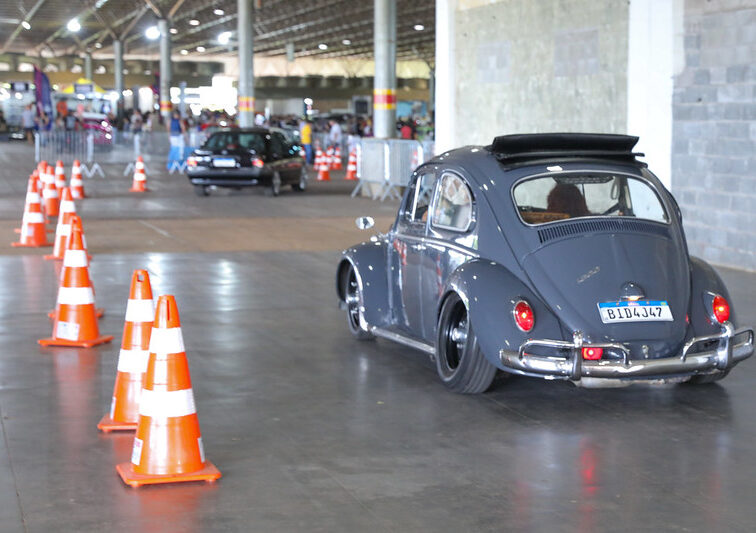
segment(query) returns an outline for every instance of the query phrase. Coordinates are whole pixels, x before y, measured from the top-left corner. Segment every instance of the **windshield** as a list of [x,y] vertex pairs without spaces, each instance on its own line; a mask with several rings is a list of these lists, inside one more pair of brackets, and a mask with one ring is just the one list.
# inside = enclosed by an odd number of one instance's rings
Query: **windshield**
[[258,154],[264,153],[265,149],[265,141],[263,135],[259,133],[220,132],[219,132],[214,134],[208,139],[203,147],[205,149],[214,151],[219,150],[244,150],[253,151]]
[[643,180],[628,176],[599,173],[571,173],[545,176],[527,180],[516,185],[513,192],[515,202],[522,220],[528,224],[535,225],[573,218],[602,216],[621,217],[636,217],[661,222],[668,222],[668,217],[658,195],[652,186]]

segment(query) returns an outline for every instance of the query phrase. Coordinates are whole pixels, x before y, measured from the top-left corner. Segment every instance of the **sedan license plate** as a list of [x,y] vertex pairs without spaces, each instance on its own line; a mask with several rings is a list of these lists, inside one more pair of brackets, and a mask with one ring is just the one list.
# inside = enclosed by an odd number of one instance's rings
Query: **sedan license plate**
[[641,322],[652,321],[673,321],[673,317],[667,301],[646,301],[620,302],[614,302],[598,303],[599,312],[603,323]]
[[215,167],[228,168],[232,168],[236,167],[236,159],[232,158],[213,158],[213,164]]

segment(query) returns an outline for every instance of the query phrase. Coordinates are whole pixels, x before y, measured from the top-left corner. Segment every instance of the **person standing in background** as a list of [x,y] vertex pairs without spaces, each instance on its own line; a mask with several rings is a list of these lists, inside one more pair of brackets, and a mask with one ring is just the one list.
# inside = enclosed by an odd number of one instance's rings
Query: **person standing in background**
[[307,164],[313,164],[312,136],[312,124],[310,120],[304,119],[300,134],[302,144],[305,150]]
[[29,103],[24,109],[22,113],[22,127],[26,135],[28,142],[31,143],[33,142],[33,133],[35,126],[35,119],[33,107],[33,104]]
[[342,138],[342,131],[341,127],[336,120],[332,119],[329,122],[330,127],[328,136],[329,142],[329,146],[341,146]]

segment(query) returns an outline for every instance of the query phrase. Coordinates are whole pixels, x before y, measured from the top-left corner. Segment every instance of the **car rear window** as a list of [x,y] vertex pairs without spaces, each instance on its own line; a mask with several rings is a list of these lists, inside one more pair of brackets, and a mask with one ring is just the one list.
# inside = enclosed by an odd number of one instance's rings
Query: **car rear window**
[[258,154],[262,154],[265,150],[265,140],[263,135],[259,133],[220,132],[212,135],[206,142],[203,148],[210,150],[236,150],[240,149],[252,151]]
[[629,176],[600,173],[570,173],[538,177],[519,182],[515,187],[513,192],[514,200],[521,218],[526,224],[535,225],[573,218],[605,216],[610,217],[633,217],[668,223],[668,216],[656,190],[646,181]]

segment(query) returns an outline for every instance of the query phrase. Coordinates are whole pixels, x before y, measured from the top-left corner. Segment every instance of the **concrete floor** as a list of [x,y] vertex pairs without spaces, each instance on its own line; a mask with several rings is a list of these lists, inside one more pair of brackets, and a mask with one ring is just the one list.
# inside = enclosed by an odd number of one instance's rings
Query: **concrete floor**
[[[115,343],[94,349],[42,349],[35,343],[52,329],[45,313],[55,304],[55,265],[41,259],[41,250],[0,249],[0,531],[261,531],[373,532],[384,531],[753,531],[755,514],[756,364],[747,360],[719,385],[584,391],[566,383],[523,378],[508,379],[488,394],[472,397],[449,394],[436,380],[434,368],[425,355],[384,341],[363,343],[352,339],[335,301],[333,272],[340,248],[365,236],[351,229],[350,220],[361,213],[376,216],[385,227],[397,204],[347,198],[351,185],[338,181],[316,185],[306,194],[266,198],[255,190],[196,199],[183,177],[154,172],[148,179],[155,192],[136,197],[125,192],[130,182],[115,168],[106,169],[111,178],[85,181],[91,197],[82,203],[98,305],[107,309],[99,330],[116,335]],[[150,270],[155,294],[176,294],[207,457],[225,474],[219,482],[131,489],[115,473],[115,464],[129,459],[132,436],[99,434],[94,426],[109,407],[130,275],[135,267]],[[0,227],[9,243],[22,212],[25,181],[33,163],[26,146],[0,146]],[[722,269],[743,324],[756,324],[756,274]]]

